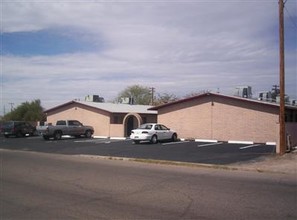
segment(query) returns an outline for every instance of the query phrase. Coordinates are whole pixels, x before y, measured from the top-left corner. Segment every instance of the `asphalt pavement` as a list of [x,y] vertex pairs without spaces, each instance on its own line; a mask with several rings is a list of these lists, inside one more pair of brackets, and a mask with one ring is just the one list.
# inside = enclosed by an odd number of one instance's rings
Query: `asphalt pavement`
[[4,149],[60,154],[75,155],[84,155],[93,156],[110,159],[124,159],[160,163],[190,165],[199,165],[229,169],[236,169],[255,170],[261,172],[267,171],[284,173],[288,172],[292,173],[296,173],[296,153],[292,153],[281,156],[275,155],[275,145],[255,144],[233,144],[221,142],[210,143],[206,142],[183,141],[173,142],[164,142],[156,144],[145,143],[137,144],[133,144],[131,140],[105,139],[91,139],[81,138],[77,139],[71,138],[64,138],[58,141],[54,140],[45,141],[41,137],[35,136],[36,137],[16,138],[1,138],[1,148]]
[[254,160],[259,157],[274,154],[275,150],[275,146],[259,144],[233,144],[221,142],[212,143],[187,141],[169,142],[163,142],[156,144],[145,143],[133,144],[131,140],[96,139],[88,139],[82,138],[78,139],[70,138],[65,138],[62,140],[54,140],[46,141],[39,137],[28,137],[26,138],[12,138],[2,139],[2,144],[1,148],[20,150],[33,151],[48,153],[53,153],[75,155],[79,154],[88,155],[96,155],[114,157],[132,158],[158,160],[163,160],[196,163],[215,164],[226,165],[245,161]]

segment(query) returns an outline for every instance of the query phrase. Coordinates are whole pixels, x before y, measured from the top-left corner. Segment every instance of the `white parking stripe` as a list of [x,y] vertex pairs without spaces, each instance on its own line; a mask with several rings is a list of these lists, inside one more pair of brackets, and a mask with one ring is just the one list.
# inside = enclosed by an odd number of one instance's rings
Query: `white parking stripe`
[[164,145],[162,146],[169,145],[177,144],[186,143],[190,141],[180,141],[176,142],[170,142],[161,144]]
[[218,145],[223,144],[223,142],[219,142],[217,143],[211,143],[207,144],[197,145],[197,147],[200,147],[198,148],[203,147],[214,145]]
[[94,142],[94,140],[76,140],[73,142],[77,143],[81,143],[90,142]]
[[255,145],[251,145],[238,148],[240,149],[240,150],[254,147],[260,146],[262,144],[253,144]]
[[109,139],[97,139],[91,138],[93,139],[80,140],[76,140],[73,142],[78,143],[106,143],[117,142],[117,140],[112,140],[112,141]]

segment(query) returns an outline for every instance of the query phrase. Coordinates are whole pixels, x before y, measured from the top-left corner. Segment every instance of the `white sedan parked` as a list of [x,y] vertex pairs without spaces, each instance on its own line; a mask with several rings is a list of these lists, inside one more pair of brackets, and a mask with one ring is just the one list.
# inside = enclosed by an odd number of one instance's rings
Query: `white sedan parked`
[[130,137],[136,144],[140,142],[141,141],[149,141],[154,144],[158,142],[160,140],[169,140],[176,141],[177,139],[177,133],[174,131],[161,124],[149,123],[142,125],[138,128],[131,131],[131,133]]

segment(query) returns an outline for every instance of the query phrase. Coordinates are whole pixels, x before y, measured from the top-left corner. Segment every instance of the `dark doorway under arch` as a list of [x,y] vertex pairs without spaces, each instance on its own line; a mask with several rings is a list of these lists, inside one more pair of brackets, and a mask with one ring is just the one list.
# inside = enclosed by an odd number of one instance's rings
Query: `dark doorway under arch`
[[134,128],[134,119],[135,117],[131,115],[131,117],[130,115],[127,119],[127,123],[126,125],[127,129],[126,127],[126,132],[125,136],[127,137],[130,136],[131,132]]
[[130,113],[125,116],[123,121],[124,127],[124,135],[125,137],[129,137],[131,133],[132,130],[138,127],[142,124],[142,119],[140,115],[136,113]]

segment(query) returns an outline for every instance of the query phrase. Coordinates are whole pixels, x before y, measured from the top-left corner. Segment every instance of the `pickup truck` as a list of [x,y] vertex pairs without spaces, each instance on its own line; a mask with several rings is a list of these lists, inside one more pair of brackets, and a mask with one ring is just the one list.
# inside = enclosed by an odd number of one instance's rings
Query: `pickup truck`
[[84,136],[88,138],[91,138],[94,132],[94,128],[90,126],[85,126],[80,122],[76,120],[61,120],[57,121],[55,126],[51,125],[43,126],[43,130],[39,131],[45,140],[49,140],[51,138],[55,138],[53,139],[57,140],[61,139],[63,135],[66,135],[78,137]]

